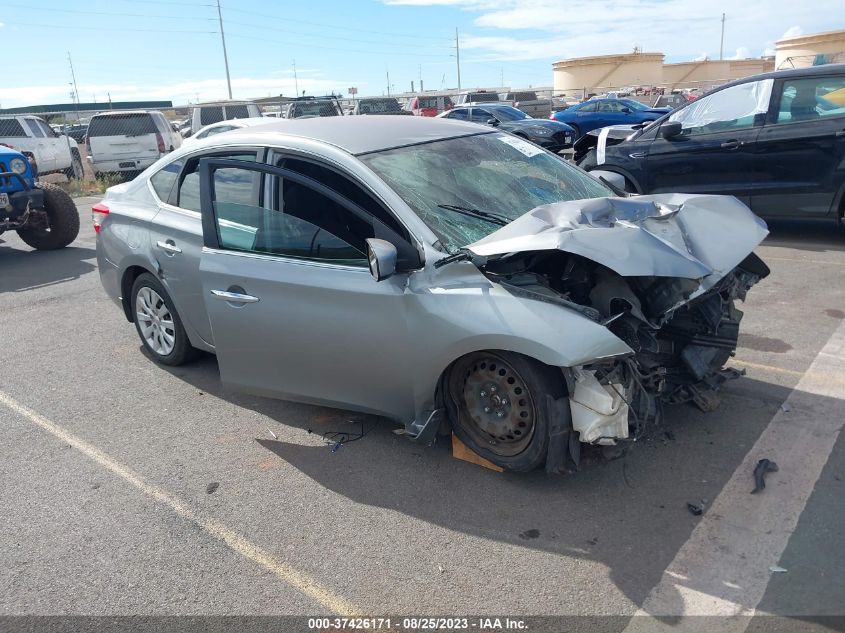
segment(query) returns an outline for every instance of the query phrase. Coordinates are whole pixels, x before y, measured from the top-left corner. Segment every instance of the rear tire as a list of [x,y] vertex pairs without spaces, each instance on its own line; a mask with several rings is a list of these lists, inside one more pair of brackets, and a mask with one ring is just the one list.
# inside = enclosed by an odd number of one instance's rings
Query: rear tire
[[52,250],[65,247],[75,240],[78,235],[80,227],[80,219],[75,205],[70,195],[60,188],[54,185],[46,183],[37,183],[35,187],[43,190],[44,202],[44,209],[48,217],[48,226],[28,227],[17,230],[18,235],[28,245],[38,250]]
[[521,472],[534,470],[545,463],[549,447],[549,430],[551,415],[548,395],[554,401],[566,394],[564,378],[560,370],[519,354],[501,351],[485,351],[467,355],[455,362],[446,377],[444,398],[446,409],[453,431],[463,443],[475,452],[495,464],[507,470]]
[[159,363],[170,366],[178,366],[196,358],[199,352],[191,345],[185,329],[169,295],[159,280],[150,273],[141,273],[134,282],[130,294],[130,305],[136,330],[143,345],[149,354]]

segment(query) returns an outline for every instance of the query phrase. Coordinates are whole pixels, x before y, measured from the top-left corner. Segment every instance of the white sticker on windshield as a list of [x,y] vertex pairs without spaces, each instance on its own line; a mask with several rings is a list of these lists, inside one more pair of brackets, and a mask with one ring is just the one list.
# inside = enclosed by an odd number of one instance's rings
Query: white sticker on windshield
[[543,150],[539,147],[530,143],[529,142],[517,137],[507,135],[503,135],[498,137],[500,141],[513,147],[523,154],[528,157],[532,157],[543,153]]

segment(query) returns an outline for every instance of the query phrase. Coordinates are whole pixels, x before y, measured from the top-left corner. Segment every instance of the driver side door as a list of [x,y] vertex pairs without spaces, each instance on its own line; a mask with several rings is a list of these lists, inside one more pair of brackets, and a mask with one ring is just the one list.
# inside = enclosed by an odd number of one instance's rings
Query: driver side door
[[366,237],[396,238],[385,225],[345,197],[312,178],[286,168],[209,158],[200,162],[204,246],[200,267],[201,283],[223,382],[256,393],[397,416],[412,400],[409,370],[410,353],[405,318],[405,290],[408,274],[399,273],[378,283],[370,274],[366,260]]

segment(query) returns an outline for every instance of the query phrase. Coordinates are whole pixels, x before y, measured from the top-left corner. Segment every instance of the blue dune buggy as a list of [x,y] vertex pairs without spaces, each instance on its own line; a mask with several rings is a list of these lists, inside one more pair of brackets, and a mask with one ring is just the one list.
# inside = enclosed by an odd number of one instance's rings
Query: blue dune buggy
[[79,216],[72,198],[64,191],[55,185],[37,182],[35,168],[24,154],[8,147],[0,145],[0,234],[8,230],[15,230],[24,242],[35,249],[48,250],[65,247],[77,237],[79,230]]

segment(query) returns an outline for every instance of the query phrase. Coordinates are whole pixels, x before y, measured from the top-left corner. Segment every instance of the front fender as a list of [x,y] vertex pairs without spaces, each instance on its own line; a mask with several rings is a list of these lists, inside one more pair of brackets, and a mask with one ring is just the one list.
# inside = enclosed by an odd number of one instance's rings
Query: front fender
[[456,359],[469,353],[488,349],[518,352],[552,366],[572,367],[602,358],[632,353],[628,346],[605,327],[578,312],[555,303],[516,296],[487,278],[469,261],[449,265],[434,273],[424,272],[410,277],[408,291],[408,327],[414,338],[412,363],[414,367],[415,383],[414,388],[417,413],[433,409],[433,397],[437,383],[444,370]]

